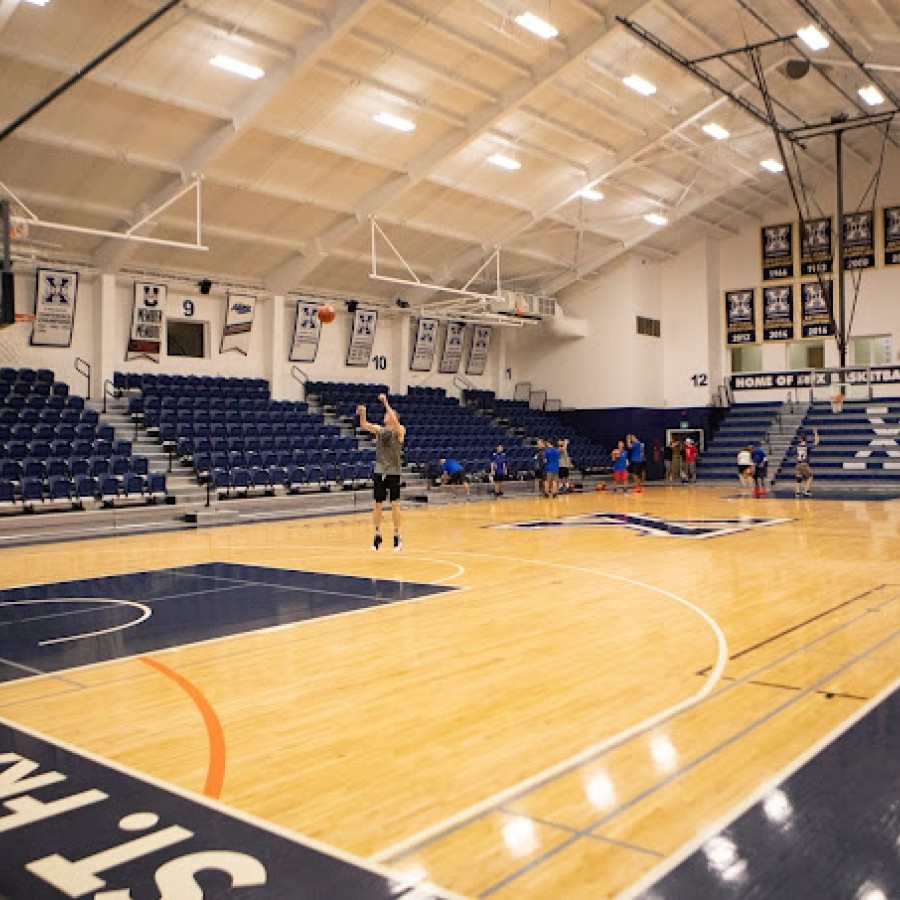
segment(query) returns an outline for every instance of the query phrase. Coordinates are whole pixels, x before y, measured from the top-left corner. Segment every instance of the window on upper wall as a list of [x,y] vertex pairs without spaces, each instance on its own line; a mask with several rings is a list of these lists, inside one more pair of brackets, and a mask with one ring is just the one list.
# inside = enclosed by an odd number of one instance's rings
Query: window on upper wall
[[167,356],[173,356],[199,358],[204,358],[206,354],[205,329],[205,323],[170,319],[167,322]]
[[851,364],[861,366],[869,366],[888,365],[891,361],[891,335],[877,335],[852,338],[850,343],[851,351]]
[[761,371],[762,367],[762,347],[758,345],[744,345],[731,348],[731,369],[732,373],[748,372],[754,372]]
[[643,335],[657,337],[661,337],[661,324],[660,320],[641,316],[637,316],[636,321],[637,333]]
[[824,343],[817,341],[798,341],[787,344],[787,354],[788,368],[792,370],[820,369],[824,367]]

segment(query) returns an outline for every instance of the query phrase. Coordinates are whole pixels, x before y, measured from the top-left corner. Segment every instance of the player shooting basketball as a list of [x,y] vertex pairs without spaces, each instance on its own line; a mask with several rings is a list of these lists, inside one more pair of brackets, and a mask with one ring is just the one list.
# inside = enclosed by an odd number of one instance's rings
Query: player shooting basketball
[[382,505],[386,499],[390,498],[394,532],[393,545],[395,552],[401,550],[402,542],[400,531],[400,507],[399,503],[402,462],[402,447],[405,437],[405,428],[400,422],[396,412],[391,406],[385,394],[380,394],[378,398],[384,406],[385,412],[383,426],[367,422],[365,405],[356,406],[361,428],[375,435],[376,441],[374,479],[374,506],[373,511],[374,535],[372,548],[377,551],[381,547],[382,537],[380,528],[382,516]]

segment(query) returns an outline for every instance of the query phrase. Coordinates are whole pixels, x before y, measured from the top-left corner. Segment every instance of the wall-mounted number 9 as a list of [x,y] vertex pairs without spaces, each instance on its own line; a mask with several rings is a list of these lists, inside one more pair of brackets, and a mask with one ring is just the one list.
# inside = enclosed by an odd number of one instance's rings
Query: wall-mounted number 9
[[183,313],[184,317],[188,318],[193,317],[195,312],[195,308],[194,301],[190,299],[184,299],[183,302]]
[[378,370],[387,370],[387,357],[383,355],[375,355],[372,360],[373,366]]

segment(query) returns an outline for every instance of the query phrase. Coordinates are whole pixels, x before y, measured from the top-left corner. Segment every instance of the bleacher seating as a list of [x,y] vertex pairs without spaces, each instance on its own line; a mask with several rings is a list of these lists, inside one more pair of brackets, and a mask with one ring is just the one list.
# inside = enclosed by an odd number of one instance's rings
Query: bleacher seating
[[697,480],[706,480],[737,479],[736,461],[739,450],[764,438],[771,426],[782,405],[780,401],[737,404],[730,408],[699,458],[697,466]]
[[[52,370],[2,367],[0,371],[0,510],[27,511],[79,507],[89,502],[114,502],[120,497],[125,497],[123,479],[132,474],[142,482],[142,501],[151,499],[147,458],[132,454],[131,441],[117,439],[112,427],[100,423],[98,413],[85,407],[84,399],[70,394],[68,384],[56,381]],[[156,498],[165,494],[164,482],[156,481]],[[103,491],[97,477],[105,478]],[[137,483],[132,479],[132,490]]]

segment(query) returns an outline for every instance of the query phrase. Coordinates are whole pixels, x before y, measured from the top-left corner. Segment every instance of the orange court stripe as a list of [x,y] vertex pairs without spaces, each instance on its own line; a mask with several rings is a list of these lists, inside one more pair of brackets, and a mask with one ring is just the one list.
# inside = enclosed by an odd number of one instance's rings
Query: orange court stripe
[[209,762],[206,781],[203,791],[204,795],[216,799],[220,797],[223,787],[226,759],[226,745],[223,728],[215,711],[203,693],[189,680],[164,664],[150,657],[143,656],[140,660],[158,671],[178,684],[190,697],[199,710],[206,726],[209,749]]

